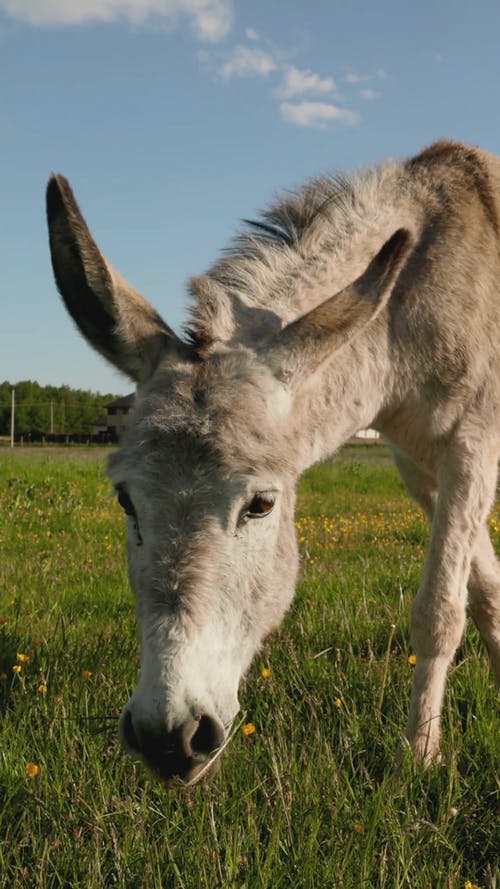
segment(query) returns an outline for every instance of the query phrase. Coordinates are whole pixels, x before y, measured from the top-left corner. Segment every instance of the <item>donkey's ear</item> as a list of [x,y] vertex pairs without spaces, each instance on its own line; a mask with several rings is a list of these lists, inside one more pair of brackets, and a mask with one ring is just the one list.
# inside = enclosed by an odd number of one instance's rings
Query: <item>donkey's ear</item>
[[261,351],[262,358],[276,376],[283,380],[292,382],[314,371],[339,348],[348,342],[373,320],[387,303],[396,281],[413,245],[413,237],[407,229],[398,229],[372,260],[362,275],[350,285],[280,331]]
[[67,180],[60,174],[51,177],[47,189],[47,214],[52,264],[57,285],[70,314],[89,343],[119,369],[138,382],[148,380],[166,350],[178,347],[180,352],[186,348],[144,298],[133,289],[113,268],[98,249],[82,216]]

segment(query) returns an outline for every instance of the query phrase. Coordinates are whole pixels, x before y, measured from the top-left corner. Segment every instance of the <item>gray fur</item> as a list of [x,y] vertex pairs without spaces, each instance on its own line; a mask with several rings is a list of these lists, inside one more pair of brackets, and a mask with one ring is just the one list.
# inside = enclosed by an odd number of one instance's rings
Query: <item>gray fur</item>
[[[119,452],[109,461],[111,478],[133,501],[141,536],[129,518],[129,564],[131,581],[137,595],[142,644],[141,678],[122,718],[122,738],[161,775],[195,778],[237,713],[237,685],[265,635],[280,622],[293,597],[298,564],[294,525],[295,482],[313,462],[330,457],[357,430],[370,425],[385,435],[410,492],[423,507],[433,525],[426,563],[412,613],[412,640],[417,658],[406,738],[416,757],[427,763],[438,756],[440,715],[447,671],[462,636],[467,606],[486,642],[496,674],[500,678],[500,574],[485,524],[495,493],[500,440],[499,338],[500,334],[500,159],[474,148],[444,141],[403,163],[392,162],[348,180],[318,179],[283,200],[242,233],[231,250],[204,277],[193,279],[189,342],[180,342],[146,303],[123,284],[110,290],[110,277],[63,177],[51,181],[60,203],[71,211],[49,218],[53,264],[58,285],[84,335],[139,383],[135,411]],[[93,335],[98,300],[112,309],[119,322]],[[268,515],[244,515],[256,494],[276,503]],[[83,246],[73,260],[60,246],[76,236]],[[91,281],[80,256],[93,256]],[[90,292],[90,311],[81,298]]]

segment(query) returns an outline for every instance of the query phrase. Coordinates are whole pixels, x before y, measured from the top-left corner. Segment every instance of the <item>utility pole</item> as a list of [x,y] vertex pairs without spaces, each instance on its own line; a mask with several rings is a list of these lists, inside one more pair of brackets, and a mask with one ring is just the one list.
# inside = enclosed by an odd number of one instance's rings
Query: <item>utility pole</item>
[[15,416],[15,390],[16,389],[12,388],[11,393],[11,443],[10,445],[12,449],[14,446]]

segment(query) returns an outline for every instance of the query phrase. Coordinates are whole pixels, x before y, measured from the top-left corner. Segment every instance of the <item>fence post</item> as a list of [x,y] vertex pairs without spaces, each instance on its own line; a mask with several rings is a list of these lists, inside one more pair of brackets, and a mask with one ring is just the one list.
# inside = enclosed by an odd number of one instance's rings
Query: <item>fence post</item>
[[11,443],[10,445],[12,449],[14,446],[15,418],[15,390],[16,389],[12,388],[11,395]]

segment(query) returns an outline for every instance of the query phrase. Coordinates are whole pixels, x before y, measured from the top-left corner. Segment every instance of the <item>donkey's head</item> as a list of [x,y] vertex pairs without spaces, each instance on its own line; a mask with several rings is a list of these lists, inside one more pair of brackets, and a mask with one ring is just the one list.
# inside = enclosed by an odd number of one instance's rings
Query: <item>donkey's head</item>
[[119,451],[110,458],[110,475],[127,518],[129,576],[137,599],[141,641],[141,670],[138,686],[122,713],[119,732],[126,749],[142,757],[160,777],[195,780],[221,746],[238,709],[238,684],[265,635],[280,622],[293,597],[298,561],[294,524],[295,482],[315,455],[314,430],[304,428],[303,416],[310,380],[333,353],[373,320],[387,300],[408,247],[409,234],[399,229],[353,284],[254,349],[216,344],[202,351],[178,338],[144,299],[121,278],[101,254],[91,236],[64,177],[54,175],[47,189],[47,207],[52,261],[57,284],[71,316],[92,346],[138,383],[136,405]]

